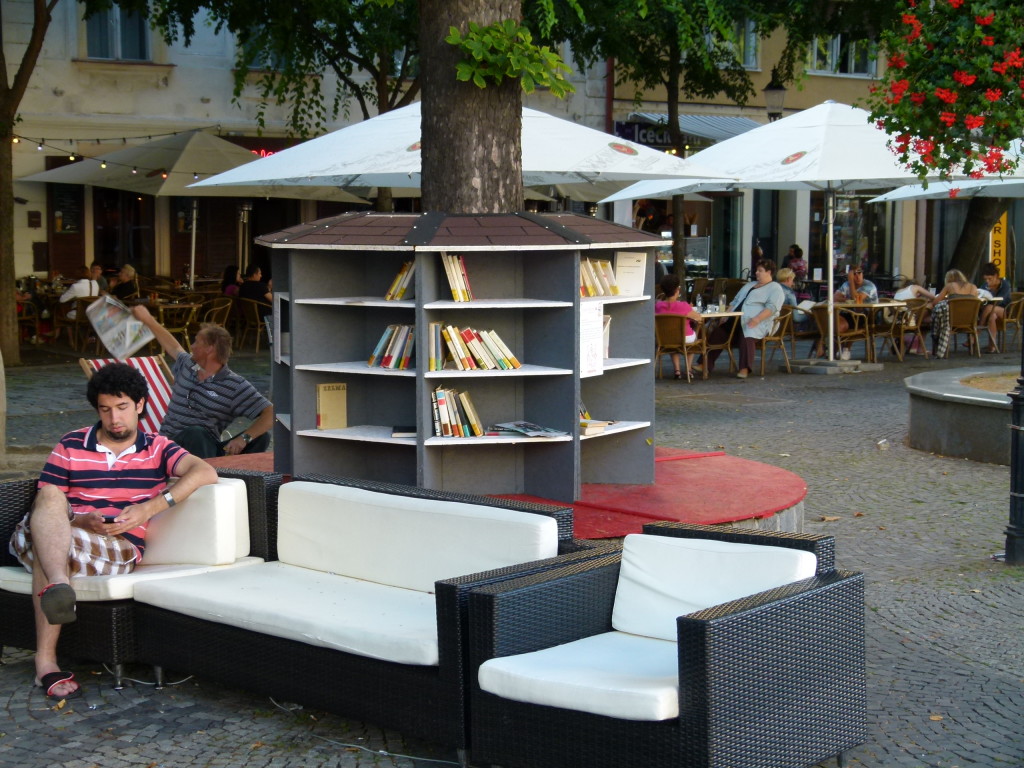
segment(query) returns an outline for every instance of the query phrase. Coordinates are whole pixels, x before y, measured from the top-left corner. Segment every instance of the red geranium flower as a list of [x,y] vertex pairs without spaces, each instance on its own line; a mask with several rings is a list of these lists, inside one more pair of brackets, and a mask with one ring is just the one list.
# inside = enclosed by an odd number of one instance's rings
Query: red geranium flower
[[995,17],[994,12],[986,16],[975,15],[975,20],[978,25],[985,26],[992,23]]
[[887,66],[891,68],[905,68],[907,64],[905,57],[900,54],[896,54],[888,58]]
[[945,111],[947,112],[941,112],[938,119],[946,125],[951,127],[956,121],[956,113]]
[[951,188],[949,191],[949,197],[952,198],[956,198],[961,190],[958,188]]
[[992,102],[998,101],[1002,97],[1003,93],[1002,89],[996,88],[990,88],[985,90],[985,98]]
[[994,46],[995,42],[994,37],[990,36],[986,36],[981,40],[981,44],[985,46]]
[[925,102],[926,98],[926,94],[921,92],[916,92],[911,94],[910,99],[914,104],[921,105]]
[[958,71],[954,71],[953,80],[965,86],[971,86],[977,79],[976,75],[957,70]]
[[934,90],[936,96],[945,103],[952,104],[957,101],[958,95],[954,90],[939,87]]
[[984,116],[969,115],[964,118],[964,124],[969,130],[973,130],[982,127],[986,121]]
[[1004,62],[995,62],[991,67],[993,71],[999,74],[1004,74],[1009,66],[1007,62],[1003,61]]

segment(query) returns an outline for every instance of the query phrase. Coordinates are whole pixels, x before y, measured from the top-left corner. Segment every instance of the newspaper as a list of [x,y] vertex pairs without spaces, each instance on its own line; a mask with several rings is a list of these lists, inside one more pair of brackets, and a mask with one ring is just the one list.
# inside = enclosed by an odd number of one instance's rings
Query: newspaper
[[110,295],[103,295],[89,305],[86,311],[88,317],[98,336],[112,356],[118,359],[124,359],[129,357],[145,345],[154,339],[153,332],[140,321],[134,318],[128,307]]

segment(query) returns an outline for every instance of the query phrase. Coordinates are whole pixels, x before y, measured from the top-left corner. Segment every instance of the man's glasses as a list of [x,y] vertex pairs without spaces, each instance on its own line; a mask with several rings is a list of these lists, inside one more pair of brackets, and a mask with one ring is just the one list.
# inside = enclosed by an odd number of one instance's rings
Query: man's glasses
[[852,274],[861,275],[863,275],[864,274],[862,270],[856,270],[852,272]]

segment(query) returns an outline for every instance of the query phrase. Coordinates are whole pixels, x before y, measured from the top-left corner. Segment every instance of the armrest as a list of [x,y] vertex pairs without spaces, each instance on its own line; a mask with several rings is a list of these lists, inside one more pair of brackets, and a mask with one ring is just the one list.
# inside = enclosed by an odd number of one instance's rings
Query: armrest
[[618,556],[620,549],[615,543],[603,541],[572,541],[580,546],[555,557],[435,582],[435,587],[440,665],[444,667],[448,661],[461,657],[463,665],[468,662],[466,636],[466,630],[469,624],[469,602],[472,591],[489,586],[583,563],[612,554]]
[[[864,586],[862,574],[836,571],[678,618],[679,641],[680,721],[683,742],[727,756],[725,762],[697,761],[704,765],[749,764],[753,758],[742,754],[756,749],[763,764],[793,763],[794,755],[763,753],[790,748],[786,733],[801,732],[811,741],[818,734],[829,734],[851,747],[863,741],[866,716]],[[757,731],[758,739],[751,743],[748,734]]]
[[339,477],[315,473],[295,476],[292,480],[340,485],[396,495],[482,505],[549,516],[556,520],[559,540],[573,539],[573,507],[557,506],[497,497],[436,490],[414,486],[353,478]]
[[268,560],[277,560],[278,494],[284,477],[280,474],[242,469],[226,469],[218,468],[217,472],[219,477],[240,479],[245,483],[248,508],[250,544],[250,555]]
[[36,479],[29,480],[16,480],[0,483],[0,566],[17,565],[16,559],[9,553],[7,545],[16,525],[24,516],[29,509],[36,493]]
[[817,576],[835,570],[835,543],[834,536],[797,533],[764,531],[749,529],[729,529],[720,527],[670,522],[659,522],[644,525],[643,533],[653,535],[669,536],[683,538],[697,538],[739,543],[793,548],[813,553],[817,558]]
[[618,577],[621,553],[616,552],[558,568],[474,589],[469,596],[469,654],[471,671],[487,659],[538,650],[611,630],[611,617]]

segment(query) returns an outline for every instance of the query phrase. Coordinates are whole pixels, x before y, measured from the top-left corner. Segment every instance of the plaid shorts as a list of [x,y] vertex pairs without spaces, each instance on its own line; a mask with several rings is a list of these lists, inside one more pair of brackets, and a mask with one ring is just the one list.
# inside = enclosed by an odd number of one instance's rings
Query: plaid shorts
[[[133,544],[122,537],[97,534],[72,525],[71,529],[71,543],[68,560],[69,576],[115,575],[129,573],[135,569],[137,553]],[[31,572],[34,560],[29,525],[30,512],[17,524],[10,540],[9,550],[27,570]],[[74,512],[68,507],[69,520],[73,520]]]

